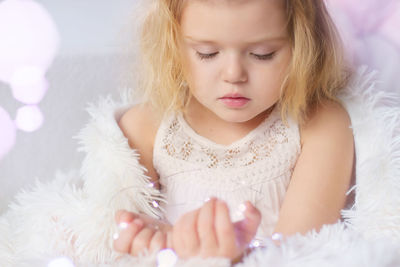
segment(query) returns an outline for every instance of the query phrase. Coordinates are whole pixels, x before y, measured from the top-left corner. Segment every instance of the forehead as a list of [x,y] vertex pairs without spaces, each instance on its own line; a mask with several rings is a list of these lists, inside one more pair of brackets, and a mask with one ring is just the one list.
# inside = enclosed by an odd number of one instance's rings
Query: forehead
[[188,0],[185,4],[181,18],[181,30],[184,36],[189,36],[194,39],[203,40],[209,40],[221,42],[236,42],[257,40],[257,38],[272,38],[285,37],[287,21],[285,5],[283,0]]

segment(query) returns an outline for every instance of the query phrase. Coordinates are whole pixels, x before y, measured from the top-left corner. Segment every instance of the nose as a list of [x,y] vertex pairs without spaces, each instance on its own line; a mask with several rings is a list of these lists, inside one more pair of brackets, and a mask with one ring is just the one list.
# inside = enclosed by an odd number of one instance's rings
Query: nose
[[223,67],[223,69],[222,76],[224,81],[230,83],[242,83],[247,81],[248,79],[248,74],[244,63],[240,57],[241,56],[231,56],[225,63]]

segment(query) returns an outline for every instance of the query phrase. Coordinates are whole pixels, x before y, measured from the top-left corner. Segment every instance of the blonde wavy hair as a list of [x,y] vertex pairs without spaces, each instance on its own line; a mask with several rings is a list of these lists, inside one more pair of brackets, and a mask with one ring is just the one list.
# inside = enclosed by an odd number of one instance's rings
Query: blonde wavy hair
[[[280,101],[282,116],[285,120],[289,115],[300,123],[304,122],[311,109],[324,100],[339,102],[336,96],[341,89],[345,87],[351,72],[345,61],[340,38],[323,0],[281,0],[286,2],[288,24],[287,27],[292,49],[292,58],[288,68],[287,75],[282,85]],[[185,82],[182,59],[179,51],[180,21],[186,0],[153,0],[143,22],[140,34],[140,61],[139,88],[144,97],[144,101],[151,104],[160,114],[171,111],[184,110],[190,98],[190,93]]]

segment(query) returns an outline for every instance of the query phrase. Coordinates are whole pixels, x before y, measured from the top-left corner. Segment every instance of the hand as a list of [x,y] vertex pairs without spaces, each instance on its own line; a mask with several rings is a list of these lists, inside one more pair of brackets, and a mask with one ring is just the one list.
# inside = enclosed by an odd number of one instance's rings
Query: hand
[[146,215],[129,212],[124,210],[120,210],[115,214],[115,219],[121,230],[113,244],[115,250],[121,253],[128,253],[137,256],[142,252],[146,250],[150,252],[154,252],[166,248],[169,234],[172,227],[170,225],[158,220],[152,218]]
[[179,257],[184,258],[199,256],[204,258],[209,257],[225,257],[234,260],[240,258],[255,235],[261,220],[261,214],[257,209],[248,202],[246,204],[245,219],[234,224],[230,220],[229,211],[225,202],[213,198],[204,204],[201,208],[188,213],[182,216],[173,227],[172,234],[172,242],[173,248]]
[[258,209],[253,206],[251,202],[247,201],[244,205],[245,205],[244,214],[245,219],[242,220],[235,223],[234,224],[235,231],[237,240],[241,247],[246,249],[255,236],[258,228],[261,222],[261,214]]

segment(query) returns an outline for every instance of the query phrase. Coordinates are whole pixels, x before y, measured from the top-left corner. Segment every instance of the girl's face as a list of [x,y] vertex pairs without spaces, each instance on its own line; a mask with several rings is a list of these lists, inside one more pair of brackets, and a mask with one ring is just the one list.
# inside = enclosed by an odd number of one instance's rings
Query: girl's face
[[245,122],[256,118],[278,101],[281,87],[291,56],[291,48],[286,27],[286,12],[283,0],[191,0],[186,2],[181,19],[181,44],[185,75],[193,97],[189,105],[196,108],[196,112],[204,112],[215,115],[226,121],[233,122]]

